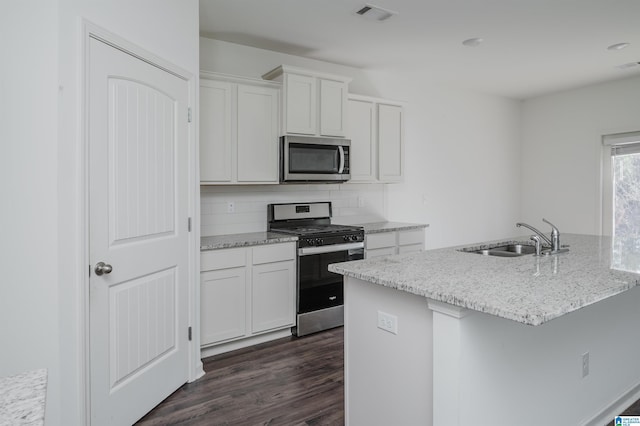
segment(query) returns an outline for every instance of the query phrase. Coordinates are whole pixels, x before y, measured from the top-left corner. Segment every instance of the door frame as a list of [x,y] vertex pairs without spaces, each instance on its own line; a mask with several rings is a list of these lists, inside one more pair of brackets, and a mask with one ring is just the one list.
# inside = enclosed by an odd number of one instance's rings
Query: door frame
[[[80,121],[81,142],[78,147],[80,164],[78,168],[80,185],[79,192],[80,198],[79,203],[83,211],[77,225],[80,247],[80,264],[83,268],[90,267],[89,258],[89,133],[89,51],[90,39],[94,38],[174,75],[188,83],[188,106],[191,110],[191,121],[187,130],[188,148],[188,216],[191,220],[191,232],[189,232],[188,275],[188,318],[192,338],[188,347],[188,383],[193,381],[204,375],[203,365],[200,356],[200,312],[199,301],[200,219],[198,144],[198,101],[197,96],[198,76],[87,20],[82,18],[81,62]],[[85,268],[79,288],[78,298],[80,305],[79,314],[80,320],[77,330],[81,363],[78,367],[79,378],[78,382],[81,412],[80,416],[85,419],[85,424],[90,425],[91,418],[90,407],[90,349],[89,274]]]

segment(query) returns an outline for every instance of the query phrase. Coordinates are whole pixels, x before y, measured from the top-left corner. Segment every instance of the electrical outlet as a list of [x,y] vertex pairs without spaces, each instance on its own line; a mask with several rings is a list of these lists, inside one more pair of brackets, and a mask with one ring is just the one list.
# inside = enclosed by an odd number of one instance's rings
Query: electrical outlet
[[393,315],[380,311],[378,311],[378,322],[377,326],[381,329],[389,332],[393,334],[397,334],[398,330],[397,317]]
[[582,378],[584,378],[589,375],[589,352],[585,352],[582,356]]
[[365,206],[365,201],[363,197],[361,196],[357,196],[357,203],[359,208],[361,208]]
[[227,207],[227,213],[235,213],[235,203],[231,201],[232,202],[228,202]]

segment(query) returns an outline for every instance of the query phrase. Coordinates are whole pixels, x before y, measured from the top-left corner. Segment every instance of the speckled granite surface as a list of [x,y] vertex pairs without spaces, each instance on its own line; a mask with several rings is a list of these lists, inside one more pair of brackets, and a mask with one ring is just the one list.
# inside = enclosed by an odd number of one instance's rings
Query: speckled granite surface
[[295,242],[298,238],[295,236],[271,232],[257,232],[255,233],[247,233],[226,235],[203,237],[201,239],[201,251],[239,247],[243,247],[267,244],[272,244],[286,242]]
[[[431,250],[419,253],[382,257],[330,265],[329,270],[346,276],[353,277],[439,301],[531,325],[538,325],[640,285],[640,264],[631,256],[627,256],[628,262],[618,259],[612,262],[611,238],[585,235],[561,234],[561,243],[570,245],[570,252],[540,257],[529,255],[518,257],[497,257],[461,252],[459,247]],[[499,241],[521,241],[528,244],[527,238],[517,237]],[[482,244],[470,244],[463,247],[478,246]]]
[[27,372],[7,377],[0,378],[0,426],[13,426],[17,425],[26,426],[35,426],[44,424],[46,390],[47,384],[47,370],[41,369]]
[[428,224],[416,224],[412,223],[392,222],[384,222],[362,223],[357,223],[353,225],[364,227],[365,234],[369,234],[385,232],[391,232],[401,230],[405,230],[420,229],[425,228],[429,226]]

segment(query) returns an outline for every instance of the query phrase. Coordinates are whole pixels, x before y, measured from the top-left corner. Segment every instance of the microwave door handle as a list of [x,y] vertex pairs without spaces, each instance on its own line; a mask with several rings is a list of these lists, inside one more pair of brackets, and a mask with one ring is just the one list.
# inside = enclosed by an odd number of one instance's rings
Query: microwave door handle
[[343,173],[345,164],[345,155],[344,151],[343,146],[338,146],[338,148],[340,155],[340,163],[338,173],[341,174]]

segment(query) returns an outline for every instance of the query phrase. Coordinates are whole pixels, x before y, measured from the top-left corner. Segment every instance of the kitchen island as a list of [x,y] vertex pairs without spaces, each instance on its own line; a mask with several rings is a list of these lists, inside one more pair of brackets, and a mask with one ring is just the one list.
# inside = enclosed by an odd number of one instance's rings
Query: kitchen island
[[[561,242],[570,246],[570,252],[548,256],[495,257],[460,251],[458,247],[330,265],[330,271],[345,275],[345,387],[346,421],[348,425],[490,425],[506,423],[525,425],[604,425],[640,396],[640,332],[640,295],[637,257],[612,251],[611,238],[564,234]],[[527,237],[511,239],[528,243]]]

